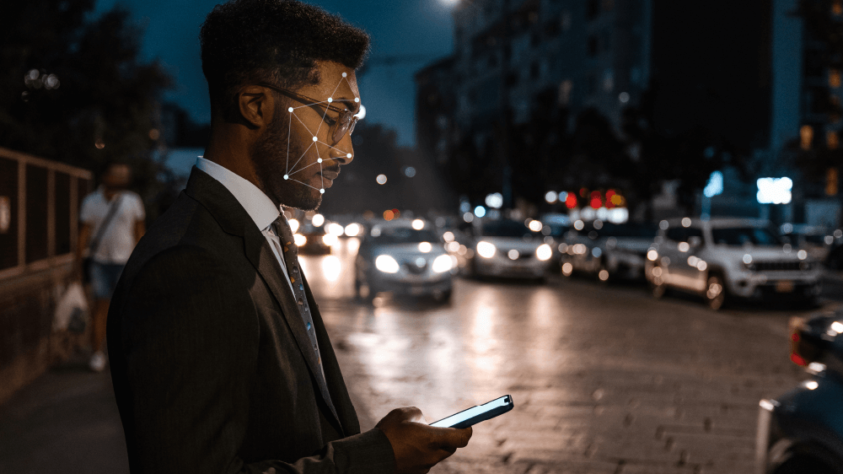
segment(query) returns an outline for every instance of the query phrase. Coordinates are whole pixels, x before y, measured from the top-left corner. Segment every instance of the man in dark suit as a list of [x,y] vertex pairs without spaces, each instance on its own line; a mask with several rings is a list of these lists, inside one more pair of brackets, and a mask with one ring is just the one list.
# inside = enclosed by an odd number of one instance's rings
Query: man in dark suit
[[208,16],[201,31],[203,69],[209,84],[212,108],[212,135],[204,157],[199,158],[185,190],[169,210],[155,222],[132,254],[115,292],[108,320],[108,346],[115,392],[125,432],[131,473],[398,473],[424,472],[468,442],[472,431],[429,427],[416,407],[393,410],[370,431],[362,433],[317,306],[298,264],[295,245],[280,206],[315,210],[340,170],[354,159],[350,134],[362,110],[355,74],[369,48],[367,34],[318,9],[293,0],[236,0],[216,7]]

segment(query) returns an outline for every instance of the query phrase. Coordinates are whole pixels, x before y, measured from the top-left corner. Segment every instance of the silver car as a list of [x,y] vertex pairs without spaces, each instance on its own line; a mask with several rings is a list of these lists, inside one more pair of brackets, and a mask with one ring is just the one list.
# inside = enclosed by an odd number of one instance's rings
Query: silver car
[[550,264],[550,260],[553,255],[553,250],[550,245],[544,242],[544,236],[539,232],[532,231],[523,223],[518,221],[502,219],[503,220],[488,220],[475,227],[474,232],[472,257],[469,265],[473,276],[514,277],[518,278],[543,279]]
[[415,220],[383,221],[372,225],[370,230],[363,236],[355,263],[355,294],[359,299],[372,300],[378,292],[389,292],[396,294],[418,296],[431,296],[440,301],[448,301],[452,293],[452,278],[455,271],[455,259],[447,253],[439,237],[430,224],[420,219]]

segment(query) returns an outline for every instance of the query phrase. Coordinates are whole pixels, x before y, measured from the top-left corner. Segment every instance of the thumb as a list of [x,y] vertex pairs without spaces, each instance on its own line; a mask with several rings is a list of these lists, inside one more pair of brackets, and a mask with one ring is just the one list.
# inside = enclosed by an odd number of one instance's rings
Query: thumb
[[444,448],[461,448],[467,446],[468,443],[473,433],[472,427],[468,427],[463,429],[447,428],[435,428],[440,434],[437,442]]

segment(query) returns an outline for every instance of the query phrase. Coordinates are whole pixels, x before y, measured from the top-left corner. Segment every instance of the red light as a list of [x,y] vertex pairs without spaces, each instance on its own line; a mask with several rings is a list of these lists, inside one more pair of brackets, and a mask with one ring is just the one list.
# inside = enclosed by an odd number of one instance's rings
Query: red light
[[606,192],[606,198],[607,202],[610,202],[611,201],[613,196],[617,194],[615,190],[611,189]]
[[568,209],[572,209],[576,207],[577,203],[577,199],[575,195],[573,193],[569,193],[565,201],[566,206]]
[[602,205],[602,201],[598,198],[593,198],[590,203],[590,206],[595,209],[599,209]]
[[800,356],[796,354],[791,354],[790,356],[790,360],[794,363],[800,366],[807,366],[808,364],[805,360],[805,359]]
[[599,199],[601,198],[601,194],[600,191],[592,191],[590,195],[592,199]]
[[607,200],[606,204],[606,208],[609,209],[613,209],[615,206],[612,202]]
[[582,197],[586,197],[588,190],[585,188],[581,188],[579,192],[581,198]]
[[791,336],[791,341],[796,342],[798,342],[800,339],[800,337],[798,333],[792,333]]

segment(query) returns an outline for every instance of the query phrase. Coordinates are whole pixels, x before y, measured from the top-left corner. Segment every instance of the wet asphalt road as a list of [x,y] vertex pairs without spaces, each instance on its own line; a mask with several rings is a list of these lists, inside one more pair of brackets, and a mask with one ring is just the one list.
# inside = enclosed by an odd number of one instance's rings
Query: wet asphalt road
[[545,284],[457,279],[452,302],[441,305],[427,299],[378,297],[371,306],[357,302],[352,298],[354,241],[347,241],[330,256],[306,257],[303,264],[338,352],[347,382],[355,394],[366,427],[397,406],[418,405],[430,421],[509,393],[517,404],[513,412],[477,426],[471,444],[444,463],[441,472],[692,473],[752,473],[758,400],[782,393],[806,377],[788,359],[787,318],[816,311],[797,307],[741,305],[713,313],[695,298],[674,295],[655,301],[643,285],[627,284],[607,286],[585,279],[551,277]]
[[[745,305],[714,313],[692,298],[674,296],[655,301],[641,285],[605,286],[589,280],[552,277],[544,284],[456,279],[452,302],[442,305],[426,299],[397,299],[384,295],[368,305],[354,301],[351,266],[356,240],[343,240],[331,256],[305,256],[302,263],[326,322],[365,430],[394,407],[413,405],[420,407],[430,421],[509,393],[517,405],[512,412],[476,426],[470,445],[431,471],[441,473],[752,473],[756,416],[759,398],[778,395],[805,378],[802,372],[788,361],[787,318],[810,311],[771,304],[764,307]],[[122,431],[107,373],[90,374],[82,355],[49,372],[0,407],[0,473],[68,472],[118,474],[128,472]]]

